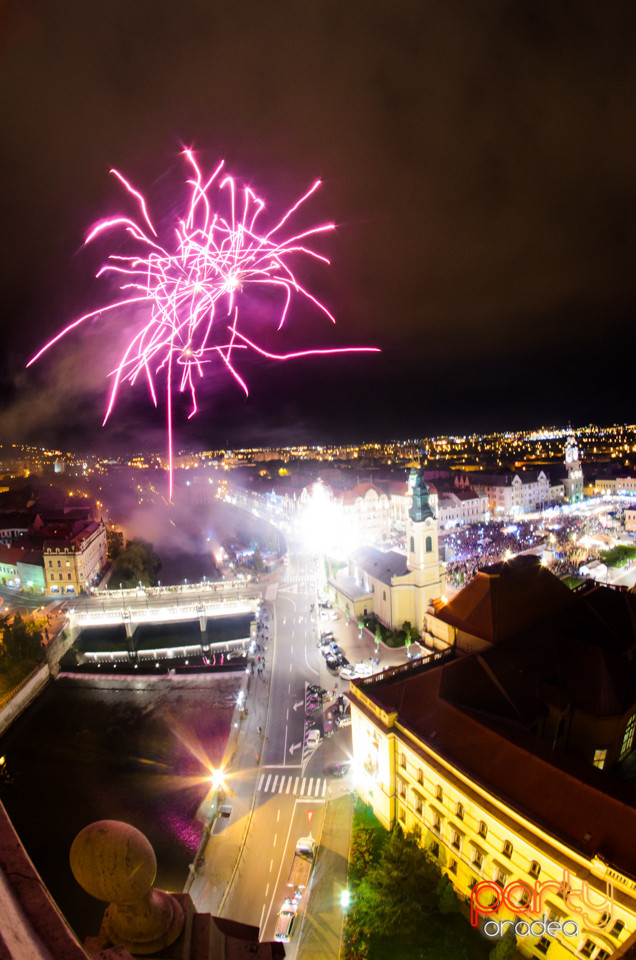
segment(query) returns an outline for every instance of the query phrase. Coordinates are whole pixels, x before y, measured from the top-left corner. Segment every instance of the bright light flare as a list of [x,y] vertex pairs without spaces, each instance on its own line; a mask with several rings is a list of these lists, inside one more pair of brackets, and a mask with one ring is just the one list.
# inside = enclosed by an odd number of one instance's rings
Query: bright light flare
[[104,219],[93,226],[86,237],[86,244],[112,231],[123,233],[132,252],[110,255],[96,276],[109,275],[117,279],[121,296],[69,323],[33,356],[27,366],[84,321],[127,307],[143,308],[141,317],[112,375],[104,422],[111,417],[121,383],[135,384],[139,377],[146,381],[153,404],[158,405],[156,378],[161,377],[166,395],[170,500],[172,496],[173,403],[175,393],[189,393],[191,402],[190,418],[197,412],[196,386],[213,364],[227,373],[247,396],[248,386],[237,368],[237,360],[251,350],[268,359],[282,361],[311,355],[377,351],[373,346],[274,352],[260,345],[242,331],[251,314],[244,304],[247,288],[260,287],[262,292],[278,294],[279,305],[271,312],[276,332],[282,332],[294,299],[300,298],[312,304],[332,322],[336,321],[327,307],[302,285],[293,269],[294,261],[307,258],[329,264],[329,260],[309,245],[315,236],[334,230],[332,222],[287,234],[283,229],[301,206],[321,186],[318,179],[271,227],[260,223],[266,204],[248,187],[240,188],[231,175],[218,180],[225,163],[221,161],[211,175],[204,176],[191,149],[182,153],[189,168],[187,203],[169,227],[157,226],[144,196],[117,170],[111,170],[137,207],[137,220],[122,214]]
[[223,789],[225,785],[224,778],[225,776],[224,771],[221,767],[220,769],[212,769],[210,775],[209,780],[212,790],[217,791]]

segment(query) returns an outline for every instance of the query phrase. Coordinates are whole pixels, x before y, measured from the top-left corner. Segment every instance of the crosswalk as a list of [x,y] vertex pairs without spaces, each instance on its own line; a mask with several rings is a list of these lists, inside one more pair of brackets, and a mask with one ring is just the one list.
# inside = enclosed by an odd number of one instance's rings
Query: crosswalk
[[308,777],[271,773],[262,773],[257,788],[260,792],[275,793],[297,797],[302,797],[319,799],[326,796],[327,786],[327,779],[323,777]]

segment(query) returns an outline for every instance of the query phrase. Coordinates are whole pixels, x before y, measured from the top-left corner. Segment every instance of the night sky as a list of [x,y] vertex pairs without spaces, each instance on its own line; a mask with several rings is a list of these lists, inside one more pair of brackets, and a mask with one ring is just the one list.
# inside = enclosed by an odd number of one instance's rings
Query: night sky
[[93,276],[114,245],[111,238],[85,249],[82,242],[92,223],[108,215],[137,212],[108,170],[116,166],[144,191],[158,217],[169,223],[183,195],[181,148],[192,146],[206,171],[224,157],[228,170],[267,198],[272,217],[282,214],[318,176],[324,184],[293,222],[302,228],[333,219],[338,230],[316,243],[332,265],[299,265],[299,275],[335,314],[337,325],[297,301],[282,336],[258,307],[255,322],[260,340],[273,350],[365,344],[381,347],[381,354],[292,361],[284,365],[248,356],[239,366],[252,391],[248,400],[220,367],[211,368],[196,418],[186,423],[187,407],[177,410],[177,447],[378,439],[538,426],[636,421],[633,320],[636,301],[636,5],[626,2],[534,0],[407,0],[391,4],[377,0],[251,0],[221,4],[212,0],[4,1],[0,6],[1,201],[4,243],[0,261],[2,321],[0,440],[23,440],[78,449],[163,448],[164,407],[154,412],[145,385],[125,389],[111,423],[102,431],[108,374],[140,317],[101,318],[71,334],[28,372],[24,363],[58,328],[113,297],[112,282]]

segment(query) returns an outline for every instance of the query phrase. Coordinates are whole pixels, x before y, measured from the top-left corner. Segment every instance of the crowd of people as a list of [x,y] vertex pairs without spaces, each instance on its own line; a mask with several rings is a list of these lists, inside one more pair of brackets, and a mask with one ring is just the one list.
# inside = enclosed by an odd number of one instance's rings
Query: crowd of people
[[454,529],[442,535],[439,541],[445,552],[447,581],[458,589],[470,582],[478,570],[524,552],[534,552],[545,557],[550,569],[557,575],[576,575],[582,564],[598,559],[602,549],[602,541],[582,543],[583,538],[595,538],[608,531],[608,518],[604,515],[590,515],[565,514],[555,517],[527,520],[496,520]]

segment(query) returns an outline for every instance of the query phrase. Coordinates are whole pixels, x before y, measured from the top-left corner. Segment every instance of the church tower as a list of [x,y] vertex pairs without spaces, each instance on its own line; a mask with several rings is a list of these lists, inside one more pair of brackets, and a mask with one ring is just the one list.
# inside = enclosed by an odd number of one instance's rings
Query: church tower
[[567,475],[564,482],[565,488],[565,497],[567,502],[575,502],[583,499],[583,479],[581,466],[579,460],[579,451],[573,431],[571,429],[566,440],[565,453],[565,464]]
[[438,521],[431,503],[430,491],[420,471],[412,471],[410,479],[413,483],[412,490],[412,502],[406,526],[407,563],[409,570],[415,573],[415,582],[419,586],[440,582],[440,570],[438,540]]

